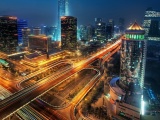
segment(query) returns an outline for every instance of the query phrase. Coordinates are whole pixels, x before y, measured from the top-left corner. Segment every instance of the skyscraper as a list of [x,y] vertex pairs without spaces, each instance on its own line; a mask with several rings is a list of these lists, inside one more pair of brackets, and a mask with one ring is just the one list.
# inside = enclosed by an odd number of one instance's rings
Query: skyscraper
[[22,31],[22,37],[23,45],[24,47],[28,47],[29,37],[28,36],[30,35],[31,31],[30,29],[26,27],[27,28],[23,28]]
[[85,41],[87,41],[87,27],[84,25],[80,25],[80,40]]
[[107,40],[112,38],[114,34],[114,21],[111,19],[110,19],[107,24],[106,27],[106,36]]
[[23,40],[22,42],[22,29],[28,27],[28,24],[26,20],[17,19],[19,20],[17,20],[18,34],[18,44],[22,44]]
[[2,51],[8,53],[16,52],[16,49],[18,45],[18,37],[17,22],[17,17],[11,16],[0,16],[0,51]]
[[68,8],[70,7],[68,7],[69,3],[68,0],[58,0],[58,27],[57,31],[58,29],[57,36],[57,40],[61,40],[61,17],[64,16],[68,16],[69,14]]
[[117,114],[123,117],[130,119],[134,119],[138,120],[140,119],[140,115],[144,115],[144,111],[143,90],[144,85],[145,67],[146,56],[147,46],[147,40],[144,39],[144,37],[145,32],[136,22],[130,26],[125,32],[125,37],[122,41],[121,48],[121,55],[120,53],[121,60],[120,73],[120,77],[114,78],[109,82],[110,84],[110,101],[113,105],[115,114]]
[[143,27],[145,31],[145,37],[149,40],[160,40],[160,12],[152,9],[153,8],[148,8],[145,12],[144,20],[143,23]]
[[123,84],[124,89],[126,89],[130,90],[132,88],[129,88],[132,83],[139,85],[140,85],[141,89],[143,88],[144,80],[145,65],[146,55],[146,51],[147,47],[146,42],[147,40],[144,39],[144,35],[145,31],[135,22],[132,26],[127,29],[125,33],[126,35],[126,39],[122,40],[121,55],[121,75],[120,73],[121,80],[120,80]]
[[102,20],[102,18],[95,18],[95,39],[100,42],[102,42],[106,41],[106,22],[105,24]]
[[76,50],[77,48],[77,18],[70,16],[65,16],[61,17],[61,48],[64,50]]

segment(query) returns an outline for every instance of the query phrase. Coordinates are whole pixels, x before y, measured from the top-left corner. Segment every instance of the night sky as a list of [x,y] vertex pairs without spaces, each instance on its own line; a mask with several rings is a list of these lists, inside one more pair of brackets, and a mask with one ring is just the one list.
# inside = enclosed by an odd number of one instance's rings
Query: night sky
[[[120,17],[125,18],[127,24],[136,20],[140,23],[142,22],[145,10],[149,7],[152,7],[157,10],[160,10],[160,0],[69,0],[69,6],[70,10],[69,11],[70,15],[74,16],[78,18],[78,25],[83,24],[85,25],[94,23],[94,18],[97,17],[101,17],[106,21],[111,18],[116,20]],[[57,1],[59,0],[1,0],[0,3],[0,15],[11,15],[18,16],[18,18],[28,20],[30,27],[31,25],[36,26],[43,25],[47,25],[51,26],[56,25],[57,17]]]

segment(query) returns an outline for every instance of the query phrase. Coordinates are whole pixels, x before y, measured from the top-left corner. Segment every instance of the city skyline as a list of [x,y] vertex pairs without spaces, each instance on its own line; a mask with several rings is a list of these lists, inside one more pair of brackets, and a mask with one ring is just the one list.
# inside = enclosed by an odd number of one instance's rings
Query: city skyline
[[[142,23],[145,12],[145,10],[149,7],[153,7],[153,9],[159,10],[158,6],[160,3],[160,1],[156,0],[150,1],[141,0],[141,1],[136,0],[132,1],[121,1],[117,0],[111,1],[101,0],[101,2],[93,0],[91,5],[90,1],[91,2],[90,0],[69,0],[69,15],[71,15],[77,17],[78,21],[78,25],[83,24],[87,25],[88,24],[93,24],[95,16],[96,17],[100,17],[104,19],[104,22],[111,18],[117,20],[121,17],[126,19],[126,22],[127,26],[130,22],[138,21],[140,23]],[[25,19],[28,20],[29,26],[37,26],[44,25],[53,26],[57,25],[57,14],[58,10],[57,6],[58,4],[58,0],[47,0],[47,2],[44,0],[39,1],[37,0],[32,1],[30,0],[27,1],[23,0],[17,0],[13,2],[14,1],[8,0],[6,0],[1,2],[0,9],[0,16],[3,15],[11,15],[16,16],[21,19]]]
[[119,0],[32,0],[1,0],[0,9],[0,109],[0,120],[79,120],[81,119],[90,120],[159,120],[160,116],[160,93],[159,89],[160,85],[160,72],[158,72],[160,68],[160,17],[159,0],[145,1],[147,0],[131,0],[129,1]]

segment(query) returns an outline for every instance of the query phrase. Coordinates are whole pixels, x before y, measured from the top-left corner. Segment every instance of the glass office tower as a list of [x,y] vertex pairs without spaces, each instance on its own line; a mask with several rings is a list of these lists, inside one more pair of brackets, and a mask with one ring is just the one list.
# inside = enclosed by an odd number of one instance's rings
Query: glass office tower
[[77,18],[70,16],[65,16],[61,17],[61,48],[64,50],[76,50],[77,48]]

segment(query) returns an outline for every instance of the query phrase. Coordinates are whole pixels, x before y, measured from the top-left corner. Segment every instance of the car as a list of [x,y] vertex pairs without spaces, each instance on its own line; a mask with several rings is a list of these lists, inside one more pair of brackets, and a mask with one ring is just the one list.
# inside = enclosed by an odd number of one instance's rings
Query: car
[[22,76],[26,76],[26,73],[21,73]]

